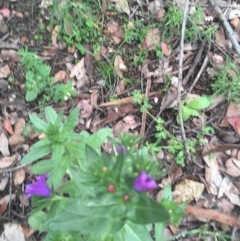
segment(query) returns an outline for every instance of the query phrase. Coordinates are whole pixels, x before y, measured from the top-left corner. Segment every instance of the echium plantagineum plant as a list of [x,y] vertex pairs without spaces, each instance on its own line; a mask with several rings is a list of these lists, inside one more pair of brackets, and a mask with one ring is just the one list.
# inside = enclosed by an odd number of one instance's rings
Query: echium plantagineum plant
[[57,114],[52,107],[45,108],[46,123],[35,114],[30,114],[30,119],[32,123],[40,132],[45,134],[45,138],[32,145],[29,153],[22,159],[21,163],[29,163],[39,160],[32,168],[32,172],[37,175],[34,181],[25,186],[25,195],[31,199],[32,209],[28,222],[35,229],[46,234],[44,241],[57,240],[88,240],[145,241],[152,240],[146,225],[154,223],[166,223],[170,220],[169,213],[169,206],[154,200],[148,196],[148,191],[157,188],[157,182],[150,176],[158,167],[157,162],[152,159],[145,148],[136,149],[139,138],[134,135],[125,135],[113,141],[114,148],[111,154],[100,151],[101,145],[111,137],[111,130],[107,128],[102,129],[91,135],[84,131],[77,133],[73,131],[78,118],[78,111],[74,109],[64,123],[62,119],[62,113]]

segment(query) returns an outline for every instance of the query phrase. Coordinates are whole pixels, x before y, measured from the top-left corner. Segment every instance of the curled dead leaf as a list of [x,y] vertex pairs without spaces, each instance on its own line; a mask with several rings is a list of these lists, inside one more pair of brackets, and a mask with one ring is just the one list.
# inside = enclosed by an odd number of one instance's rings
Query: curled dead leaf
[[8,183],[9,177],[9,175],[7,174],[2,174],[0,177],[0,191],[3,191]]
[[235,130],[239,135],[240,133],[240,105],[235,103],[231,102],[227,109],[226,117],[228,122]]
[[174,197],[174,199],[177,203],[188,202],[195,200],[198,200],[201,196],[203,192],[204,188],[204,184],[192,180],[186,179],[185,179],[176,185],[173,193]]
[[10,69],[8,65],[4,65],[4,66],[0,68],[0,78],[4,78],[5,79],[9,77],[11,73]]
[[160,45],[160,33],[158,29],[156,28],[152,28],[154,29],[149,29],[146,35],[145,41],[142,45],[142,49],[144,50],[146,49],[150,51],[155,49],[156,47]]
[[14,185],[18,185],[22,184],[25,179],[25,170],[22,168],[18,169],[14,174],[14,178],[13,179]]
[[240,160],[238,160],[234,158],[230,158],[226,161],[225,166],[226,170],[225,170],[227,174],[233,177],[239,177],[240,175]]
[[4,133],[3,131],[0,135],[0,152],[1,152],[3,156],[9,156],[10,154],[8,144],[8,140],[5,134]]
[[6,131],[10,134],[12,135],[13,133],[13,129],[9,119],[7,116],[5,116],[3,122],[3,126]]
[[24,235],[23,230],[20,224],[14,223],[5,223],[4,226],[4,230],[0,238],[1,241],[9,241],[7,240],[16,241],[25,241],[25,239]]
[[16,122],[14,126],[14,135],[20,135],[22,132],[24,128],[26,123],[24,119],[22,118],[18,118],[16,121]]
[[109,24],[106,31],[104,32],[112,38],[115,44],[119,44],[123,38],[124,36],[124,32],[122,28],[117,24],[119,23],[114,22],[110,24]]
[[88,100],[82,99],[84,100],[79,101],[78,105],[76,106],[80,109],[81,117],[84,118],[89,118],[91,116],[92,112],[93,109]]
[[127,71],[127,68],[123,61],[121,56],[119,55],[118,54],[115,58],[114,63],[114,67],[115,71],[120,78],[124,77],[123,76],[123,72]]
[[0,160],[0,169],[3,169],[8,167],[14,164],[18,161],[19,161],[20,157],[20,155],[19,154],[15,154],[11,156],[2,157]]
[[161,48],[165,56],[168,57],[171,55],[171,50],[170,50],[168,45],[166,45],[168,44],[162,41],[161,44]]
[[15,134],[10,137],[9,138],[9,144],[10,146],[14,146],[18,145],[23,144],[25,140],[22,136],[18,134]]
[[115,0],[116,4],[116,7],[119,12],[123,12],[127,14],[129,17],[130,15],[130,9],[128,5],[128,1],[126,0]]
[[54,77],[55,77],[54,83],[59,82],[63,80],[65,80],[66,76],[66,72],[63,70],[61,70],[57,72]]
[[7,207],[11,197],[11,200],[15,199],[16,195],[14,194],[11,195],[7,195],[1,198],[0,201],[0,215],[2,215],[5,211]]

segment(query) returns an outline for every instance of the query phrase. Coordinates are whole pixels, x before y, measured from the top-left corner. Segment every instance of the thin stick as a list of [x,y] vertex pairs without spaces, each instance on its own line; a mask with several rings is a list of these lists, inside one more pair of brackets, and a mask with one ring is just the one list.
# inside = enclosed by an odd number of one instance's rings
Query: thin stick
[[231,42],[238,55],[240,56],[240,46],[237,39],[236,38],[235,32],[233,30],[228,21],[217,4],[215,0],[209,0],[214,10],[217,14],[220,19],[221,20],[227,35],[227,36]]
[[236,217],[225,214],[214,210],[209,209],[205,209],[195,206],[187,205],[186,210],[187,213],[191,215],[195,216],[199,218],[205,218],[219,222],[225,224],[229,226],[236,227],[240,228],[240,219]]
[[210,58],[206,55],[203,63],[194,81],[188,91],[190,93],[198,81],[203,71],[206,67],[208,63],[209,59]]
[[186,27],[187,17],[189,9],[189,0],[186,0],[185,3],[184,14],[181,31],[180,47],[179,62],[179,69],[178,78],[179,82],[178,83],[178,97],[177,95],[178,103],[178,107],[179,121],[181,133],[184,145],[187,158],[188,161],[191,161],[191,157],[187,143],[186,138],[183,121],[181,103],[181,91],[182,87],[183,65],[183,60],[184,42],[185,29]]
[[25,167],[30,165],[34,163],[32,162],[30,163],[24,164],[14,167],[1,170],[0,169],[0,174],[5,173],[12,172]]
[[[145,132],[146,123],[147,111],[144,111],[142,115],[142,123],[140,133],[141,136],[144,136]],[[145,93],[145,94],[146,99],[149,95],[150,90],[151,86],[151,78],[148,78],[147,81]]]
[[182,85],[183,83],[183,87],[184,86],[188,83],[189,79],[193,73],[195,69],[201,58],[203,51],[205,47],[206,41],[204,41],[201,45],[195,58],[193,63],[186,76],[184,77],[183,81]]

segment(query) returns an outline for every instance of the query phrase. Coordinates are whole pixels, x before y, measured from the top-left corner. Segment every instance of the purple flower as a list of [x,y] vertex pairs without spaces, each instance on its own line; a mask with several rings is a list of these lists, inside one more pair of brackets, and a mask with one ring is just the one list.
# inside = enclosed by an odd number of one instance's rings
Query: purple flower
[[126,155],[127,154],[127,150],[125,146],[120,145],[116,147],[116,149],[117,153],[121,153],[122,152]]
[[36,180],[31,183],[32,184],[27,184],[25,190],[25,195],[29,198],[30,198],[34,195],[46,197],[49,197],[51,194],[51,190],[48,186],[46,182],[47,176],[48,175],[44,174],[36,177]]
[[134,189],[139,192],[141,192],[154,189],[157,188],[157,184],[154,179],[151,178],[145,171],[141,171],[141,172],[135,180],[134,183]]

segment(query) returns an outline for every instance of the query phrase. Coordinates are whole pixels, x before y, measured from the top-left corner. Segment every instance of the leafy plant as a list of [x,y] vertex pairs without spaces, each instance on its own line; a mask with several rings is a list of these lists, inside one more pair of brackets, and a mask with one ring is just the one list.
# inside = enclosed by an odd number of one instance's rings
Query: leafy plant
[[84,44],[89,43],[96,45],[101,41],[101,29],[99,25],[101,22],[98,16],[100,15],[101,10],[99,2],[94,0],[86,1],[79,1],[71,0],[63,2],[64,1],[54,0],[54,2],[50,9],[51,13],[51,25],[53,25],[56,21],[59,26],[59,38],[65,41],[68,46],[75,46],[81,53],[85,53],[85,49]]
[[240,98],[239,96],[240,88],[240,74],[239,67],[233,62],[228,58],[227,58],[226,62],[224,65],[220,66],[220,68],[215,71],[214,82],[211,84],[214,94],[219,95],[223,95],[228,99],[231,101],[238,102]]
[[44,64],[42,60],[36,58],[34,53],[30,52],[27,50],[21,50],[17,53],[21,56],[21,65],[25,68],[25,72],[26,84],[25,82],[26,89],[26,93],[25,98],[28,103],[34,100],[43,93],[43,99],[46,101],[54,100],[55,102],[65,100],[71,96],[75,94],[75,92],[72,88],[72,84],[70,81],[66,84],[53,84],[54,79],[51,75],[51,69],[49,65]]
[[201,110],[203,110],[210,106],[210,105],[212,102],[210,97],[206,96],[200,96],[193,99],[186,98],[186,99],[182,101],[181,105],[183,121],[187,121],[191,116],[199,116]]
[[152,108],[151,104],[149,104],[149,99],[143,94],[139,91],[133,91],[132,95],[132,99],[133,103],[135,103],[139,105],[140,105],[140,111],[143,112],[147,110]]
[[156,181],[149,175],[157,170],[158,163],[153,160],[145,147],[139,149],[135,149],[140,139],[136,136],[128,135],[121,136],[116,140],[112,140],[116,150],[110,154],[99,151],[101,146],[111,134],[110,129],[104,128],[91,135],[84,131],[80,133],[75,133],[74,129],[78,116],[77,108],[73,110],[65,122],[62,121],[63,113],[57,114],[53,108],[48,107],[44,109],[47,122],[41,119],[35,114],[30,114],[30,120],[37,130],[45,135],[45,138],[32,145],[30,151],[20,162],[25,163],[31,163],[37,160],[41,160],[33,165],[32,173],[39,174],[34,182],[26,186],[25,194],[32,199],[33,210],[29,218],[30,225],[38,231],[47,233],[45,241],[54,240],[58,237],[62,237],[62,240],[107,240],[117,241],[122,240],[140,241],[143,237],[147,241],[152,240],[146,227],[147,224],[163,222],[167,224],[169,220],[168,207],[174,208],[174,204],[167,202],[163,205],[149,197],[146,191],[157,187]]

